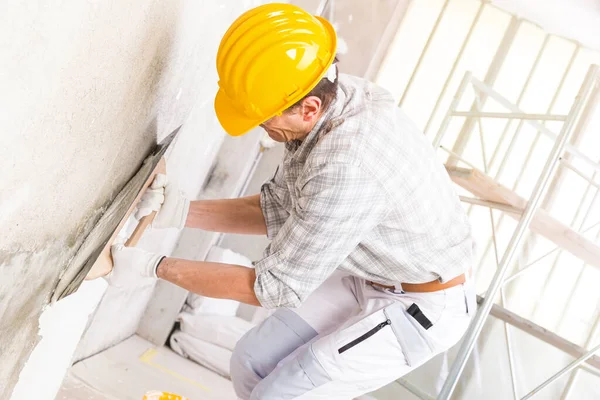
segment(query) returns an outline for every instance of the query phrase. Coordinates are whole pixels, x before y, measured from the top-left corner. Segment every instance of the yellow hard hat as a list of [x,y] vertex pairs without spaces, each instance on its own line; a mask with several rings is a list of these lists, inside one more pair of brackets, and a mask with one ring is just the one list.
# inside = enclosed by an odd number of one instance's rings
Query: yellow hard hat
[[324,19],[310,14],[298,7],[290,4],[272,3],[257,7],[246,12],[233,23],[225,34],[220,44],[217,55],[217,70],[219,78],[219,90],[215,98],[214,107],[219,121],[225,130],[232,136],[239,136],[287,109],[308,94],[324,76],[334,60],[336,51],[336,34],[330,23]]

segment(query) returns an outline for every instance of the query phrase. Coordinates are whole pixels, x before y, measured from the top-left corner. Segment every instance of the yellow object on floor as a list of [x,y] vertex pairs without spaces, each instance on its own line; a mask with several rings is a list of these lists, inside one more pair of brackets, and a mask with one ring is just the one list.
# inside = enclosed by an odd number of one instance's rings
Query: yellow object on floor
[[144,396],[142,400],[188,400],[188,399],[178,395],[170,393],[159,391],[148,391]]

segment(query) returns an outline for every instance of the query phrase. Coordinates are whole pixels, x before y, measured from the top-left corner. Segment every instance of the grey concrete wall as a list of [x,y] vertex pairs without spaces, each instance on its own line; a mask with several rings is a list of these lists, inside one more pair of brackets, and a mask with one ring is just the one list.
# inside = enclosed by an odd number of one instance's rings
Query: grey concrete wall
[[[228,2],[224,0],[205,2],[179,0],[166,2],[133,0],[127,1],[14,1],[3,2],[0,19],[0,122],[2,137],[0,148],[0,378],[0,398],[9,398],[21,370],[38,339],[38,318],[61,272],[106,205],[138,168],[147,150],[176,126],[185,122],[185,127],[168,161],[168,171],[181,178],[183,189],[193,195],[198,191],[224,135],[213,114],[212,101],[216,88],[214,57],[221,36],[234,18],[259,1]],[[173,234],[165,233],[166,246],[174,243]],[[123,294],[122,302],[134,294]],[[152,247],[152,238],[146,245]]]

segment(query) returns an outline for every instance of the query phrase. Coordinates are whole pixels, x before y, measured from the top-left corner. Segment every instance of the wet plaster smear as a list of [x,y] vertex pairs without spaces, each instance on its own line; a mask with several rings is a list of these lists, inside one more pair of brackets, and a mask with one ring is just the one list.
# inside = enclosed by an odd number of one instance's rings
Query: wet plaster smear
[[[53,399],[86,324],[98,311],[91,311],[98,302],[109,304],[108,293],[101,280],[85,284],[75,295],[76,302],[67,298],[48,308],[52,291],[79,247],[111,200],[140,167],[150,148],[171,131],[192,118],[193,125],[181,132],[166,168],[179,178],[184,188],[197,188],[203,180],[202,172],[210,169],[210,159],[203,156],[215,152],[224,135],[212,111],[212,100],[217,88],[214,60],[220,38],[235,17],[259,1],[196,0],[152,1],[82,0],[22,1],[8,0],[3,2],[0,18],[0,367],[0,399],[10,399],[14,389],[17,398]],[[109,332],[119,331],[118,339],[134,333],[113,324]],[[111,319],[94,321],[95,326],[111,326]],[[101,350],[107,346],[102,337],[92,347]],[[42,336],[42,342],[29,363],[30,354]],[[61,326],[65,334],[56,336],[56,326]],[[48,314],[39,320],[44,308]],[[19,378],[25,363],[29,366]]]
[[79,248],[67,267],[61,275],[52,294],[52,301],[54,302],[66,296],[75,292],[107,244],[111,236],[125,216],[146,181],[158,163],[164,151],[146,157],[142,166],[133,177],[124,187],[101,215]]

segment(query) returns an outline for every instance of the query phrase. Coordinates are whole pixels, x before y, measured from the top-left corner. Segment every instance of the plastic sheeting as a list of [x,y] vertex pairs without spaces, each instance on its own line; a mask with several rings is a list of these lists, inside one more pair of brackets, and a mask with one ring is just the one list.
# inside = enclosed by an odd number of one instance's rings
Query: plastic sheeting
[[181,326],[180,330],[195,338],[218,346],[233,351],[238,340],[249,330],[255,325],[238,317],[194,315],[187,313],[181,313],[179,318]]
[[229,363],[232,352],[229,350],[216,345],[194,337],[184,332],[178,330],[170,336],[170,345],[173,350],[182,356],[187,358],[225,377],[230,378],[229,371]]

